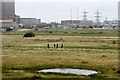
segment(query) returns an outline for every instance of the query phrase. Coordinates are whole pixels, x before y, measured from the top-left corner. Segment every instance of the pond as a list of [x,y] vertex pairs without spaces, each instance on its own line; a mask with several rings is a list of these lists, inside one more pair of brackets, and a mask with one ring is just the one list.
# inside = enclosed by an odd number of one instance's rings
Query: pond
[[86,76],[91,75],[99,73],[98,72],[91,70],[77,69],[73,69],[69,68],[63,69],[57,68],[55,69],[46,69],[38,71],[40,73],[56,73],[67,74],[78,75],[82,75]]

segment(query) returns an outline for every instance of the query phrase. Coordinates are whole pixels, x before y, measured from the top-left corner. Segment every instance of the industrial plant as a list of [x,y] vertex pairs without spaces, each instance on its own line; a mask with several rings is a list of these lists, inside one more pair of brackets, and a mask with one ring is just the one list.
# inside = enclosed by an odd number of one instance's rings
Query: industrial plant
[[[0,24],[2,29],[5,29],[9,27],[18,28],[18,27],[21,28],[38,28],[49,27],[56,28],[54,27],[70,28],[104,28],[108,29],[113,28],[118,28],[118,22],[120,21],[116,20],[112,20],[112,21],[107,20],[107,17],[102,23],[100,19],[101,17],[100,12],[97,10],[94,17],[95,18],[95,22],[94,20],[89,20],[87,19],[88,15],[88,13],[85,9],[82,13],[83,15],[83,19],[80,20],[79,17],[79,7],[77,7],[77,17],[76,21],[75,18],[73,21],[72,16],[73,16],[72,13],[72,8],[71,11],[71,19],[67,20],[62,20],[61,23],[51,22],[52,23],[41,22],[41,19],[31,18],[22,18],[18,15],[15,14],[15,0],[0,0]],[[119,3],[118,6],[119,4],[118,11],[119,11],[118,16],[120,20],[120,1]]]
[[[114,18],[117,16],[116,9],[117,5],[114,5],[113,1],[106,1],[103,6],[103,1],[98,1],[94,3],[90,3],[94,0],[90,0],[52,0],[22,0],[16,1],[17,8],[15,5],[15,0],[0,0],[0,54],[1,52],[0,59],[0,78],[3,80],[16,80],[18,79],[23,80],[27,80],[62,79],[67,80],[65,79],[82,80],[110,80],[119,80],[120,74],[120,69],[118,69],[119,65],[118,66],[119,60],[119,46],[120,42],[119,40],[120,16],[120,2],[116,1],[118,5],[118,19]],[[86,7],[90,7],[86,9],[78,9]],[[98,7],[100,9],[94,9]],[[33,1],[38,1],[36,2],[33,3]]]

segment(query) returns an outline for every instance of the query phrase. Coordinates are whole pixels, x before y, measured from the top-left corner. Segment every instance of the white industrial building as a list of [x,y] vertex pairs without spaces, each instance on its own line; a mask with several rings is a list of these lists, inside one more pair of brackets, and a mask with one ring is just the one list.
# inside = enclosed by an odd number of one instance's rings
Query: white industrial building
[[95,25],[93,24],[95,23],[91,20],[64,20],[66,21],[61,21],[61,25],[64,27],[69,28],[79,27],[78,28],[84,27],[88,28],[87,27]]
[[0,21],[2,25],[3,28],[12,27],[21,27],[30,28],[37,27],[41,27],[41,19],[31,18],[20,18],[20,16],[16,15],[15,12],[15,0],[0,0],[0,20],[2,21]]
[[117,29],[118,27],[118,20],[104,20],[104,22],[101,22],[101,24],[102,28],[107,29]]
[[[20,18],[20,26],[19,24],[20,27],[29,28],[40,27],[41,21],[41,19],[31,18]],[[21,25],[22,25],[22,26],[21,27]]]
[[13,27],[17,27],[17,25],[15,21],[14,22],[15,12],[15,0],[0,0],[0,22],[1,26],[0,24],[1,28],[5,29],[3,28]]
[[0,20],[1,26],[1,28],[5,29],[6,28],[12,27],[16,27],[17,25],[15,21],[14,23],[12,19],[8,19],[10,20]]

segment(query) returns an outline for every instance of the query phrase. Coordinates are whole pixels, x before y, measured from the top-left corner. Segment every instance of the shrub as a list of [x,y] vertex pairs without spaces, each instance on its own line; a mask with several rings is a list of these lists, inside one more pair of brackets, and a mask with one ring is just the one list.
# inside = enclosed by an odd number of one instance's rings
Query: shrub
[[111,43],[115,44],[117,42],[114,41]]
[[39,30],[37,28],[34,30]]
[[63,32],[67,34],[69,32]]
[[24,34],[24,37],[35,37],[35,34],[32,32],[28,32]]
[[102,55],[102,57],[108,57],[106,55]]
[[93,26],[89,26],[90,29],[93,29]]
[[10,28],[7,28],[6,31],[12,31],[14,29]]
[[120,74],[120,70],[119,70],[116,72]]
[[85,61],[80,62],[86,64],[89,62]]
[[52,31],[49,31],[49,33],[52,33]]

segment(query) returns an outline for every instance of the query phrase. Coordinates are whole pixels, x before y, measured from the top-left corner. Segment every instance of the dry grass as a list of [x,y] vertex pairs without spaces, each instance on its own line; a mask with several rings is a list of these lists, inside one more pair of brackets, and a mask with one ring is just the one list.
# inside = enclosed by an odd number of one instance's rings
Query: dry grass
[[[3,55],[2,53],[3,61],[3,77],[6,78],[24,77],[28,77],[39,76],[43,78],[58,77],[65,77],[69,78],[69,77],[73,78],[75,77],[79,78],[83,77],[85,78],[90,77],[92,76],[86,76],[88,77],[83,76],[79,76],[69,75],[67,76],[55,74],[50,74],[44,75],[46,74],[35,73],[37,69],[38,70],[46,68],[55,68],[53,67],[63,68],[67,67],[76,68],[91,69],[96,70],[101,72],[101,74],[98,74],[97,77],[101,77],[99,76],[113,78],[120,76],[116,73],[118,69],[118,51],[115,49],[100,49],[80,48],[71,48],[73,47],[67,48],[49,48],[49,50],[46,46],[48,43],[53,47],[53,44],[59,43],[57,44],[63,44],[66,46],[87,46],[92,47],[90,46],[99,47],[110,46],[114,48],[114,47],[117,48],[117,44],[113,44],[112,41],[117,41],[117,37],[110,36],[106,37],[102,36],[101,37],[95,36],[70,36],[60,35],[52,36],[52,34],[50,35],[38,35],[34,38],[23,38],[22,35],[3,35]],[[63,39],[60,41],[52,41],[53,38],[54,39],[58,39],[61,38]],[[52,39],[51,40],[47,40],[50,39]],[[22,47],[25,46],[27,47]]]

